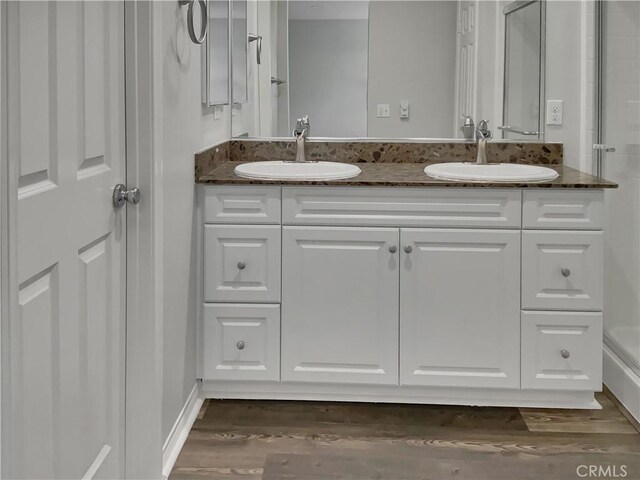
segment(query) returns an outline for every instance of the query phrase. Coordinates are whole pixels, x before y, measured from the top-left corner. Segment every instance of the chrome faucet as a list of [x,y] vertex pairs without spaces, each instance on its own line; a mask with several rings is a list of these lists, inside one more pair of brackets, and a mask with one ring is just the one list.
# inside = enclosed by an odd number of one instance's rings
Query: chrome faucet
[[477,149],[476,164],[487,164],[486,149],[486,145],[487,141],[491,140],[493,136],[492,132],[488,128],[488,121],[482,119],[478,124],[475,132],[477,143]]
[[308,135],[310,126],[309,121],[308,115],[301,118],[297,119],[296,126],[293,131],[293,136],[296,143],[297,148],[296,153],[296,162],[308,162],[305,151],[306,139]]

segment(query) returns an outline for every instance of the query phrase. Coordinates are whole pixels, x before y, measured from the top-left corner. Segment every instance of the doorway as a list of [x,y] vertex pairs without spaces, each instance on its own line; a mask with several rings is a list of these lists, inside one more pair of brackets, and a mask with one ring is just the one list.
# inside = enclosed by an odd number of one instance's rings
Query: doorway
[[[159,478],[162,464],[161,409],[161,320],[154,310],[159,289],[154,276],[155,227],[153,153],[157,129],[154,124],[154,63],[161,61],[161,46],[153,47],[153,2],[51,2],[0,2],[0,101],[1,121],[0,175],[2,255],[1,366],[2,376],[2,476],[9,478]],[[125,180],[142,188],[142,203],[116,210],[112,201],[113,187]]]

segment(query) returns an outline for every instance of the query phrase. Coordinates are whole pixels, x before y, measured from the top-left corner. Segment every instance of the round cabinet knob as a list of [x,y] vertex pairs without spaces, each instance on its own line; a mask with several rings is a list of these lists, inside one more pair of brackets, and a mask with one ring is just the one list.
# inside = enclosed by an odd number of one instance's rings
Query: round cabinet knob
[[411,245],[406,245],[404,249],[405,253],[409,254],[411,253],[413,249]]
[[560,353],[561,353],[562,358],[567,359],[570,357],[570,352],[568,350],[564,349],[562,349]]
[[562,268],[561,271],[562,276],[566,278],[567,276],[568,278],[571,274],[571,273],[570,269],[566,268]]
[[243,350],[245,347],[245,342],[243,341],[238,341],[236,346],[238,350]]
[[393,254],[397,252],[397,247],[394,245],[393,245],[389,247],[389,252]]
[[245,269],[246,265],[245,262],[241,262],[243,261],[239,262],[238,261],[237,267],[240,271],[241,270]]

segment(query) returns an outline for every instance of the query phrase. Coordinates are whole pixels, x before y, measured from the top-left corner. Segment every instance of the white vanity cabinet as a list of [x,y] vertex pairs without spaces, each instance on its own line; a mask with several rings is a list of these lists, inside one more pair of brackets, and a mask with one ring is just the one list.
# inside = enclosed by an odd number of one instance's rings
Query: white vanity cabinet
[[202,318],[199,328],[199,371],[205,395],[215,398],[253,398],[440,403],[476,405],[597,408],[593,395],[601,386],[602,278],[602,191],[493,188],[306,187],[252,185],[246,186],[202,186]]

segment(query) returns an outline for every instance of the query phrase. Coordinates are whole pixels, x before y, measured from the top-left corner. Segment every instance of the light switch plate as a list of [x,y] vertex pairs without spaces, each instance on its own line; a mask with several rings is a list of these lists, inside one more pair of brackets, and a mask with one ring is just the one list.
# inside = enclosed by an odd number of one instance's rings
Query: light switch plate
[[377,117],[380,118],[386,118],[390,117],[390,105],[388,104],[378,104],[377,107]]
[[546,125],[563,125],[563,100],[547,100],[546,117]]
[[401,101],[400,104],[400,117],[401,119],[405,119],[409,118],[409,102],[407,101]]

